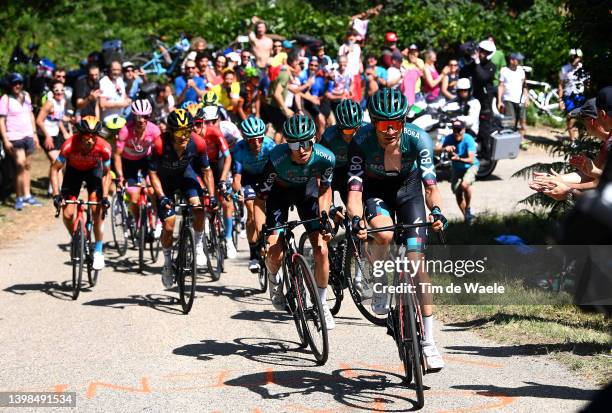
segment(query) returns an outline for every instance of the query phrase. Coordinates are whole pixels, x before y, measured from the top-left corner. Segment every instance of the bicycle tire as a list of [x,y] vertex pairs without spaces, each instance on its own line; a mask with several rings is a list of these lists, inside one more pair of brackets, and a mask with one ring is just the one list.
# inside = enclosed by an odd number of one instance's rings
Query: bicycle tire
[[144,256],[146,248],[148,227],[147,226],[147,219],[145,206],[139,205],[139,214],[138,237],[138,272],[143,274],[144,270]]
[[319,296],[317,287],[315,283],[314,277],[306,261],[302,255],[297,254],[292,257],[293,279],[297,293],[297,304],[300,309],[299,313],[302,319],[305,334],[312,352],[316,360],[318,365],[324,365],[328,359],[329,353],[329,348],[328,333],[322,305]]
[[195,296],[195,290],[197,274],[196,252],[195,245],[195,236],[193,228],[187,227],[181,233],[181,237],[179,241],[179,248],[177,268],[177,281],[179,289],[180,302],[184,314],[188,314],[192,307]]
[[289,258],[283,260],[283,264],[282,268],[283,274],[283,281],[285,285],[285,294],[287,305],[287,309],[294,321],[294,324],[298,333],[300,348],[305,348],[308,344],[307,338],[304,331],[304,327],[300,310],[297,303],[296,291],[289,277],[289,273],[287,269],[287,262]]
[[123,202],[116,191],[112,198],[111,215],[111,228],[115,247],[121,257],[126,254],[128,241],[126,235],[127,231],[127,223],[123,214],[123,210],[120,204]]
[[[405,358],[410,359],[410,363],[417,396],[417,403],[416,408],[421,409],[424,405],[423,371],[424,367],[423,356],[420,337],[417,332],[415,306],[419,304],[414,301],[414,295],[410,293],[403,293],[402,307],[404,307],[403,316],[403,336],[402,345],[408,350],[404,352]],[[410,339],[406,340],[407,336]],[[406,362],[404,366],[406,369]]]
[[260,260],[260,268],[258,272],[259,292],[264,294],[267,290],[268,283],[267,282],[268,271],[263,260]]
[[85,241],[86,249],[86,254],[87,272],[88,280],[90,287],[94,287],[97,283],[98,275],[99,277],[100,270],[93,270],[93,256],[89,254],[91,254],[91,250],[92,246],[88,239]]
[[[387,322],[387,317],[373,313],[368,302],[370,298],[357,288],[354,276],[359,269],[363,279],[368,272],[369,268],[365,266],[360,254],[356,253],[355,248],[365,249],[362,243],[356,244],[347,234],[347,255],[345,265],[345,276],[350,295],[355,305],[359,311],[365,318],[373,324],[379,326],[386,326]],[[362,281],[362,285],[367,284],[368,279]]]
[[81,287],[82,276],[84,265],[84,258],[85,240],[83,231],[83,225],[79,223],[75,232],[72,237],[71,246],[72,276],[72,284],[73,290],[72,299],[76,300],[79,295]]
[[236,249],[237,251],[238,249],[238,244],[240,228],[241,223],[240,219],[240,215],[238,211],[236,209],[237,205],[234,205],[234,210],[232,220],[233,218],[232,236],[232,240]]
[[217,219],[214,215],[213,218],[209,218],[209,232],[206,236],[207,245],[209,254],[208,259],[208,269],[213,281],[219,281],[223,267],[223,263],[224,257],[219,240],[218,233],[217,234],[218,228],[215,222]]

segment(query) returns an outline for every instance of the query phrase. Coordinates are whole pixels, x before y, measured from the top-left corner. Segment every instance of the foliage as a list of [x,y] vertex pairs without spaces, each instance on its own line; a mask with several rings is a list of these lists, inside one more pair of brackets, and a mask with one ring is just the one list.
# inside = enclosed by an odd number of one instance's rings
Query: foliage
[[[328,46],[328,53],[333,55],[343,40],[350,17],[378,3],[364,0],[318,1],[281,0],[275,1],[257,1],[249,0],[226,2],[218,0],[186,0],[182,2],[156,2],[145,0],[92,2],[81,0],[60,0],[49,2],[30,1],[10,2],[0,11],[0,24],[4,30],[4,35],[0,41],[0,62],[6,62],[16,42],[27,43],[34,40],[41,44],[39,55],[48,56],[61,65],[74,66],[91,51],[100,49],[103,38],[122,38],[128,56],[148,50],[147,35],[166,35],[172,42],[181,33],[202,36],[217,47],[225,46],[235,39],[236,35],[246,33],[252,16],[257,15],[269,23],[270,31],[285,36],[292,36],[297,33],[311,34],[322,39]],[[497,42],[504,51],[522,51],[527,57],[527,63],[536,68],[535,78],[552,80],[564,58],[569,42],[563,27],[563,19],[559,11],[562,0],[535,0],[532,7],[522,6],[525,11],[513,17],[510,7],[517,7],[511,2],[504,2],[495,7],[490,7],[487,2],[474,2],[466,0],[386,0],[384,10],[370,21],[367,49],[378,53],[383,44],[384,33],[389,30],[396,31],[403,45],[414,42],[423,47],[432,47],[448,57],[454,48],[469,39],[479,40],[491,32],[497,38]]]

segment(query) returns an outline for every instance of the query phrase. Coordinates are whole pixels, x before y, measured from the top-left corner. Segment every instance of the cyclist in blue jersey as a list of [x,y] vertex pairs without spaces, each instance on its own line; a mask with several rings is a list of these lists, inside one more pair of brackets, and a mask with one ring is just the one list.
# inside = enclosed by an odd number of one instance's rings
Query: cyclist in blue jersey
[[[300,219],[305,220],[319,217],[320,211],[328,211],[331,204],[332,194],[331,185],[335,163],[335,158],[333,153],[321,145],[314,143],[315,125],[311,118],[304,115],[294,115],[284,122],[282,132],[287,143],[278,145],[271,151],[262,176],[256,188],[257,196],[266,201],[266,228],[275,227],[287,221],[289,208],[293,205],[297,208]],[[312,246],[315,264],[315,277],[328,329],[334,329],[335,323],[326,301],[329,267],[327,243],[331,236],[321,231],[319,222],[315,221],[306,226]],[[282,281],[278,274],[282,261],[283,248],[278,232],[267,237],[269,246],[266,263],[269,273],[270,296],[275,309],[284,311],[285,301],[282,292]],[[305,197],[306,186],[313,176],[319,180],[318,198]]]
[[249,270],[255,273],[259,272],[259,261],[256,254],[256,244],[265,218],[263,204],[256,209],[253,204],[263,202],[256,198],[255,187],[263,172],[270,153],[275,146],[274,141],[265,135],[266,124],[259,118],[250,115],[241,123],[240,127],[244,140],[240,140],[235,146],[232,153],[233,166],[232,170],[233,176],[232,188],[236,192],[242,192],[242,197],[247,210],[247,216],[246,227],[250,253]]
[[[433,159],[433,147],[431,139],[423,129],[404,121],[408,107],[407,98],[398,90],[383,88],[373,94],[368,103],[368,110],[373,123],[362,127],[354,138],[349,149],[348,210],[350,216],[362,217],[361,227],[364,228],[363,217],[370,227],[377,228],[392,225],[395,217],[399,223],[423,223],[429,218],[425,215],[424,200],[430,211],[429,221],[433,221],[433,229],[438,232],[447,226],[447,221],[440,211],[441,197],[437,184]],[[433,339],[433,309],[431,293],[419,294],[424,322],[424,341],[423,345],[428,371],[439,371],[444,364]],[[407,248],[407,258],[411,260],[423,260],[423,252],[428,232],[422,227],[411,230],[403,241]],[[372,254],[375,260],[381,260],[388,256],[389,246],[393,238],[393,232],[389,231],[375,234],[372,246]],[[389,310],[386,294],[376,289],[371,303],[373,311],[379,314],[386,314]],[[416,283],[430,283],[430,278],[425,271],[419,270],[416,275]],[[358,236],[362,239],[366,239],[366,231],[361,229]],[[423,200],[421,181],[426,192]]]

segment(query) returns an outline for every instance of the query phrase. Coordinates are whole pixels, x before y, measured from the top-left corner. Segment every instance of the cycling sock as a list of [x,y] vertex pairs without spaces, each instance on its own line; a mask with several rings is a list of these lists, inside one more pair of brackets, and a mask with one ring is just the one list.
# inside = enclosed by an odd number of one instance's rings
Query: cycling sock
[[327,287],[323,288],[317,287],[319,296],[320,299],[322,304],[326,303],[327,297]]
[[256,257],[256,244],[249,243],[250,257],[250,259],[255,259]]
[[226,217],[224,218],[225,222],[226,234],[225,233],[226,239],[230,239],[232,238],[233,224],[233,217]]
[[273,273],[275,274],[269,273],[268,276],[269,280],[274,284],[278,285],[280,282],[278,275],[278,273]]
[[195,235],[195,239],[196,247],[200,247],[202,245],[203,241],[203,231],[194,231]]
[[94,248],[94,252],[101,253],[102,253],[103,249],[103,241],[96,241],[95,244]]
[[433,315],[429,315],[431,316],[423,316],[424,332],[424,341],[432,343],[434,342],[433,335]]
[[163,250],[165,265],[169,265],[171,264],[172,250],[171,248],[164,248]]

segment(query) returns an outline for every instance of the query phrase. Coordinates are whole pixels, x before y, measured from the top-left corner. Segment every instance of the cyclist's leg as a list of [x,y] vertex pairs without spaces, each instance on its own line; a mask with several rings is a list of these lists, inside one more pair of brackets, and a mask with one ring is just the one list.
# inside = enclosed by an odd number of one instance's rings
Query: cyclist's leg
[[[188,166],[183,175],[181,186],[181,190],[182,194],[190,205],[195,206],[200,206],[204,191],[201,182],[198,178],[199,178],[191,166]],[[196,256],[197,265],[200,267],[207,265],[206,255],[204,251],[204,239],[205,211],[201,208],[196,208],[192,210],[193,216],[193,226],[195,238]]]
[[[305,228],[308,233],[312,248],[315,265],[315,277],[316,283],[319,289],[319,294],[325,294],[327,288],[329,273],[329,262],[328,257],[327,242],[323,240],[320,230],[320,225],[317,221],[305,224]],[[298,213],[301,220],[307,220],[319,217],[318,199],[311,197],[303,197],[300,199],[295,199]]]
[[[61,186],[61,194],[64,199],[69,200],[76,200],[79,194],[81,185],[83,180],[83,177],[81,172],[67,165],[64,179]],[[72,234],[75,216],[76,205],[72,204],[67,204],[62,207],[62,216],[63,222],[69,234]]]
[[[139,216],[138,217],[139,210],[137,205],[140,192],[140,188],[136,186],[138,183],[138,171],[143,169],[143,162],[140,160],[135,161],[122,158],[122,163],[124,178],[127,182],[127,190],[130,206],[130,210],[136,222],[138,222]],[[143,176],[145,176],[143,170]]]
[[[105,267],[103,252],[104,218],[104,209],[102,205],[91,206],[95,241],[93,255],[93,268],[96,270],[100,270]],[[94,202],[102,201],[103,187],[102,179],[95,171],[90,171],[85,174],[85,180],[89,201]]]
[[[266,202],[266,209],[265,211],[266,219],[265,223],[267,228],[275,227],[287,222],[290,203],[288,199],[277,192],[271,193]],[[282,231],[276,231],[267,237],[266,241],[268,248],[266,259],[266,265],[270,274],[276,276],[282,264],[283,252],[283,247],[279,236]]]
[[242,190],[244,198],[244,202],[247,212],[246,226],[247,240],[249,244],[250,254],[250,259],[252,260],[256,258],[256,252],[255,250],[257,241],[263,220],[259,216],[259,222],[257,222],[256,214],[261,215],[262,208],[255,208],[256,196],[252,186],[247,184],[242,186]]
[[[161,199],[157,199],[157,207],[158,217],[162,222],[163,225],[162,232],[160,239],[161,243],[167,263],[171,263],[171,253],[173,241],[173,235],[175,223],[175,211],[173,207],[168,209],[160,205]],[[163,192],[168,198],[172,199],[174,193],[179,187],[179,181],[180,177],[168,176],[159,176],[159,180],[161,184]]]
[[[381,197],[366,197],[365,206],[365,219],[369,226],[374,229],[383,227],[393,225],[394,205]],[[387,231],[374,234],[371,249],[374,259],[378,260],[383,259],[388,256],[389,247],[393,238],[393,231]]]

